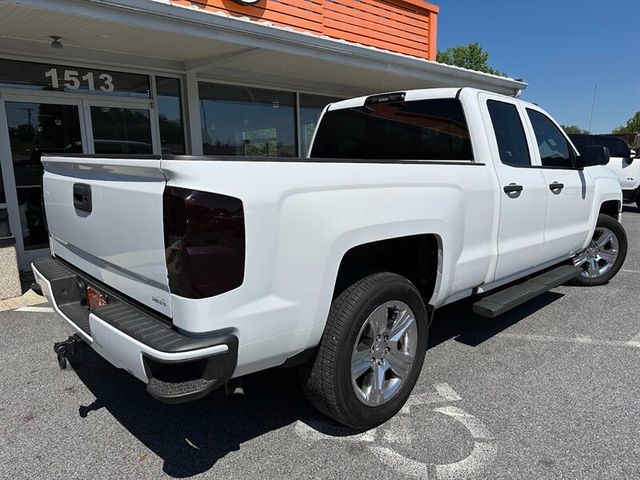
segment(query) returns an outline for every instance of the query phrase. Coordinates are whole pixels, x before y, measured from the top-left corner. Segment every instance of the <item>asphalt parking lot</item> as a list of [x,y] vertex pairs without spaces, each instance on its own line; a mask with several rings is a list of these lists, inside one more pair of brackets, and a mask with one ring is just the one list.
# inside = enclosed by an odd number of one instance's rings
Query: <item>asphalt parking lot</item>
[[627,206],[622,218],[630,240],[630,252],[622,271],[606,286],[591,289],[563,286],[494,321],[474,316],[468,304],[457,304],[437,312],[422,375],[406,408],[387,424],[358,436],[318,415],[305,401],[293,370],[277,369],[246,378],[244,397],[227,399],[221,391],[190,405],[166,406],[151,399],[139,381],[109,365],[89,348],[70,359],[72,368],[61,372],[52,353],[52,343],[68,336],[68,329],[45,308],[0,312],[0,478],[129,478],[190,477],[250,479],[275,478],[428,478],[432,479],[497,478],[640,478],[640,323],[637,316],[640,297],[640,210]]

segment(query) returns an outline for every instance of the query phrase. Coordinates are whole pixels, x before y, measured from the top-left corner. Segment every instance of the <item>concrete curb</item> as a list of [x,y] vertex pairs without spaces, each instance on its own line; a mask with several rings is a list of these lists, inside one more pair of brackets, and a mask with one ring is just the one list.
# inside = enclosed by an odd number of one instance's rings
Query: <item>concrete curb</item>
[[32,290],[28,290],[26,293],[21,296],[8,299],[0,301],[0,311],[14,310],[21,307],[37,305],[47,303],[47,299],[44,297],[37,294]]

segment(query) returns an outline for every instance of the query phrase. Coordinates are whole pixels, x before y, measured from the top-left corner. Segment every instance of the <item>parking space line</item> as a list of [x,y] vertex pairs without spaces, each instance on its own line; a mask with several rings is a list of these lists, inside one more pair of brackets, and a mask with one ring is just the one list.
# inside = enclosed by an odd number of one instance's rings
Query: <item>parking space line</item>
[[439,395],[446,401],[460,401],[461,397],[455,392],[455,390],[446,383],[439,383],[434,385],[434,387]]
[[629,273],[640,273],[640,270],[625,269],[621,269],[620,272]]
[[640,348],[640,335],[639,335],[628,341],[610,340],[601,340],[588,337],[560,337],[543,335],[529,334],[521,334],[504,332],[496,336],[499,337],[504,337],[519,340],[533,341],[550,342],[568,343],[599,346],[632,348]]
[[53,308],[49,307],[25,306],[27,307],[22,307],[15,310],[13,311],[20,312],[32,312],[49,313],[53,313]]
[[639,333],[627,342],[628,345],[631,346],[635,347],[640,348],[640,333]]
[[493,437],[485,425],[474,416],[455,406],[445,406],[443,407],[434,408],[435,411],[454,418],[462,423],[469,431],[474,439],[478,439],[487,440]]

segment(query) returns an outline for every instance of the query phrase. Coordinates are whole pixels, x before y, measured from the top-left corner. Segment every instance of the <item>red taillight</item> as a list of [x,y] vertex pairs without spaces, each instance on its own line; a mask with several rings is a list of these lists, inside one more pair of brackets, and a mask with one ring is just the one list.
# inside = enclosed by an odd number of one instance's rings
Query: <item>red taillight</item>
[[164,235],[169,284],[172,293],[189,298],[201,298],[214,296],[238,287],[243,283],[245,256],[245,235],[243,206],[240,199],[224,195],[167,186],[164,193]]

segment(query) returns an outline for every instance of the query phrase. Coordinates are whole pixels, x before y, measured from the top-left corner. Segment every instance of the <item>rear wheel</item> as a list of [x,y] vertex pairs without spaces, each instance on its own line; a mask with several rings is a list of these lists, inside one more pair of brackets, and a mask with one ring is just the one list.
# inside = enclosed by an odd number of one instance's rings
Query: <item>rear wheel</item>
[[592,239],[587,248],[573,259],[573,264],[582,268],[583,272],[572,283],[584,286],[595,286],[605,284],[615,276],[623,265],[627,251],[627,239],[625,231],[621,224],[616,219],[600,213]]
[[302,371],[304,389],[310,401],[321,411],[341,423],[357,429],[372,428],[386,421],[401,409],[411,392],[420,373],[426,350],[428,325],[425,305],[418,291],[413,284],[401,276],[390,273],[376,273],[356,282],[339,295],[332,303],[326,327],[316,356]]

